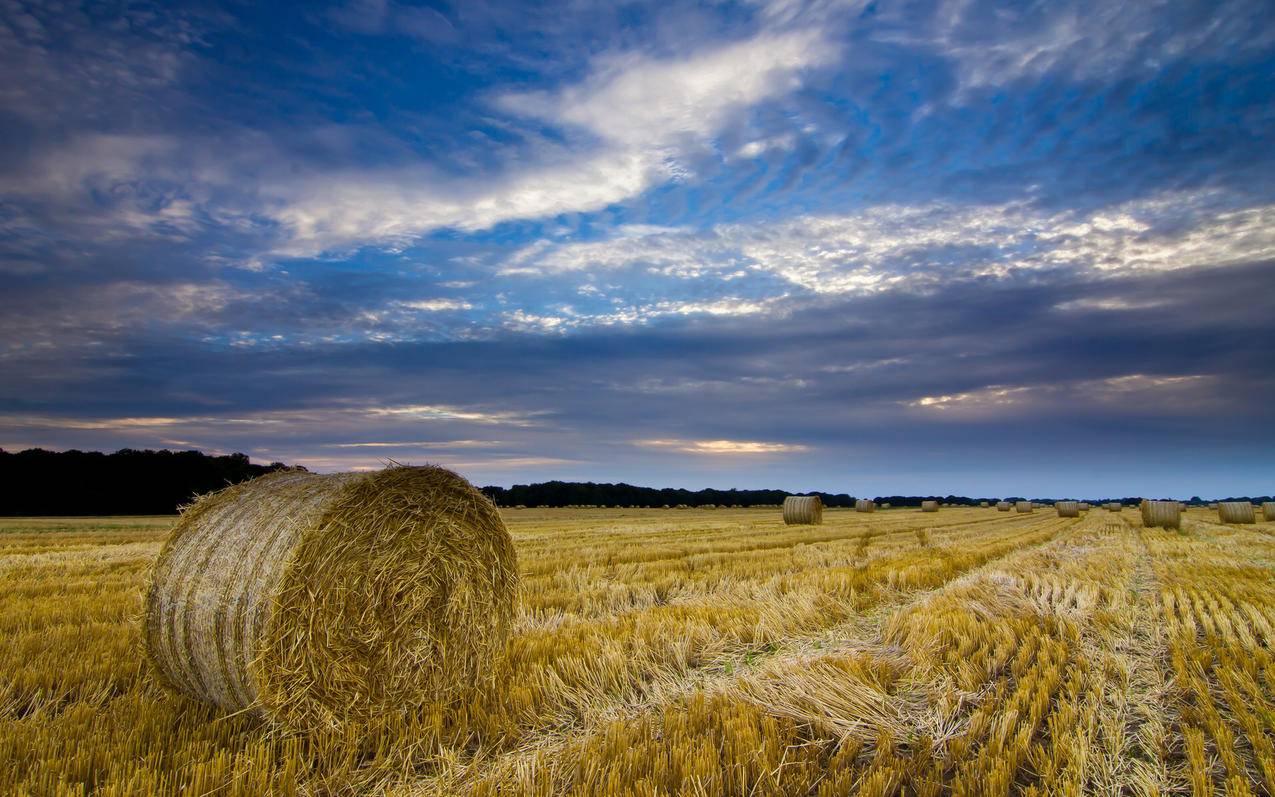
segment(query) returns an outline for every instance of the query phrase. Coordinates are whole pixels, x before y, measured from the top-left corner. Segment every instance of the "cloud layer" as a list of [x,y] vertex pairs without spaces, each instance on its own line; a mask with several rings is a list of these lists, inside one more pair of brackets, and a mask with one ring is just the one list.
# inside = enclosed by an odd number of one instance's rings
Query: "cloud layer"
[[1056,492],[1119,481],[1131,492],[1266,492],[1275,473],[1251,445],[1253,431],[1269,424],[1274,329],[1261,299],[1275,288],[1271,75],[1275,46],[1262,2],[1043,7],[1010,12],[996,3],[768,3],[735,8],[674,4],[518,9],[480,2],[435,9],[391,2],[273,10],[137,4],[124,14],[89,3],[59,12],[14,1],[0,8],[0,141],[0,446],[199,446],[332,469],[398,461],[443,461],[490,482],[561,478],[870,492]]

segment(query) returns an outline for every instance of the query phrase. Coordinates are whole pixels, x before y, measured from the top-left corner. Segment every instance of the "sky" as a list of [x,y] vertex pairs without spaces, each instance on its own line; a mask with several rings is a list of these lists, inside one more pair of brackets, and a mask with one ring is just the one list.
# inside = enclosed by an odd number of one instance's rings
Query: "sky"
[[198,448],[331,471],[433,461],[481,483],[504,485],[554,479],[885,494],[1210,496],[1275,493],[1275,27],[1270,0],[1189,3],[763,0],[742,3],[542,2],[46,3],[0,0],[0,448]]

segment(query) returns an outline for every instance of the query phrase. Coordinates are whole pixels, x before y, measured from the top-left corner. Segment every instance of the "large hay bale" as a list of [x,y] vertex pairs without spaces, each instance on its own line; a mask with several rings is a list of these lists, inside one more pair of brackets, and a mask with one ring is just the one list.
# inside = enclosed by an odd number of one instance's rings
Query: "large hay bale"
[[1109,511],[1116,512],[1122,511],[1123,505],[1119,502],[1110,502],[1105,504],[1105,508]]
[[935,501],[922,501],[921,506],[921,512],[935,512],[939,511],[939,502]]
[[1275,521],[1275,502],[1262,502],[1262,509],[1263,517],[1266,522],[1270,522]]
[[817,525],[822,524],[823,503],[818,495],[813,496],[790,496],[785,498],[782,509],[782,514],[784,522],[789,525],[798,524]]
[[855,511],[869,513],[876,511],[876,503],[867,499],[856,499]]
[[1218,508],[1219,518],[1222,523],[1233,524],[1248,524],[1256,522],[1254,508],[1251,503],[1245,501],[1241,502],[1220,502]]
[[494,505],[460,476],[445,469],[432,467],[392,467],[374,473],[318,475],[299,471],[280,471],[203,497],[183,513],[154,566],[146,598],[143,635],[146,651],[164,683],[181,692],[232,711],[255,714],[291,731],[344,731],[390,721],[433,704],[461,698],[482,682],[505,644],[512,623],[518,576],[513,543]]
[[1035,508],[1033,502],[1027,501],[1017,501],[1015,504],[1015,511],[1018,513],[1032,513]]
[[1080,517],[1080,506],[1078,502],[1074,501],[1061,501],[1054,503],[1059,517]]
[[1143,500],[1140,507],[1144,527],[1159,527],[1173,529],[1179,529],[1181,525],[1181,509],[1178,502],[1172,501],[1155,501]]
[[1007,501],[998,501],[996,504],[996,510],[1003,512],[1008,512],[1012,508],[1012,504]]

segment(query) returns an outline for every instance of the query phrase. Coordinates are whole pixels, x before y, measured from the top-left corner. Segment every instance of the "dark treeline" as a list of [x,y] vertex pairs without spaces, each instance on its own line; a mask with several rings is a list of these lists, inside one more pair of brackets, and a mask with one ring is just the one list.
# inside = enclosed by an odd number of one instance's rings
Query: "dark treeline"
[[59,452],[31,449],[16,453],[0,451],[0,515],[7,516],[172,514],[196,496],[285,467],[278,462],[267,466],[251,464],[246,454],[212,456],[196,451],[137,450],[125,449],[113,453],[70,451]]
[[[212,456],[196,451],[139,450],[125,449],[111,453],[31,449],[16,453],[0,450],[0,516],[171,514],[196,496],[285,467],[282,463],[253,465],[245,454]],[[498,506],[557,507],[585,505],[653,507],[686,505],[751,506],[781,504],[788,495],[802,494],[779,490],[766,490],[650,488],[624,484],[553,481],[509,487],[490,486],[481,488]],[[919,507],[924,499],[960,506],[977,506],[980,501],[1029,500],[1050,504],[1059,499],[1010,496],[972,498],[953,495],[903,496],[873,496],[875,501],[898,507]],[[827,507],[853,507],[855,496],[818,492]],[[1185,503],[1199,506],[1212,500],[1271,501],[1271,496],[1251,496],[1209,500],[1196,496]],[[1140,497],[1084,498],[1094,504],[1115,501],[1137,506]]]
[[[779,490],[706,489],[695,491],[678,488],[650,488],[624,484],[551,481],[526,485],[514,485],[511,489],[492,485],[480,489],[499,506],[558,507],[583,505],[652,507],[685,505],[692,506],[721,505],[732,506],[780,505],[786,496],[797,494]],[[843,507],[853,506],[855,498],[847,494],[802,493],[819,495],[826,506]]]

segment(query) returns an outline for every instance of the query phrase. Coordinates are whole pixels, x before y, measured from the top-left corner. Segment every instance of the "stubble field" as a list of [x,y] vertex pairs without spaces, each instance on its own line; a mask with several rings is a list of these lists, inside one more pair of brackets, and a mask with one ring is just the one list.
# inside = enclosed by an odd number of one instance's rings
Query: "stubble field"
[[136,622],[145,577],[173,519],[0,519],[0,794],[53,795],[375,793],[402,795],[496,795],[1275,794],[1275,523],[1222,527],[1213,512],[1190,510],[1181,533],[1141,528],[1136,510],[1063,519],[1048,509],[1025,515],[955,507],[931,514],[899,509],[866,514],[827,510],[823,526],[783,526],[778,510],[506,510],[522,573],[519,626],[493,684],[464,705],[449,707],[373,739],[281,738],[244,716],[229,716],[158,688],[140,654]]

